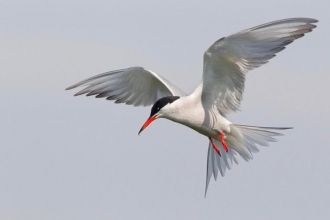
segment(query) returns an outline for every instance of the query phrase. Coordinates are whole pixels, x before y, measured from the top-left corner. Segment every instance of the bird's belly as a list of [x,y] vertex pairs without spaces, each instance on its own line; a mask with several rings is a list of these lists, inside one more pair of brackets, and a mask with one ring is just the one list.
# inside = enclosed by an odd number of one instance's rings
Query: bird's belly
[[219,133],[222,132],[229,133],[230,131],[230,122],[219,114],[214,117],[205,117],[207,116],[202,117],[201,118],[199,114],[199,117],[187,117],[171,118],[172,121],[179,123],[188,127],[192,129],[205,136],[214,138],[215,139],[220,140],[220,136]]
[[211,137],[215,139],[220,140],[220,132],[224,132],[229,133],[229,129],[228,131],[227,126],[219,126],[211,127],[202,125],[200,126],[193,126],[185,125],[187,126],[201,134],[207,137]]

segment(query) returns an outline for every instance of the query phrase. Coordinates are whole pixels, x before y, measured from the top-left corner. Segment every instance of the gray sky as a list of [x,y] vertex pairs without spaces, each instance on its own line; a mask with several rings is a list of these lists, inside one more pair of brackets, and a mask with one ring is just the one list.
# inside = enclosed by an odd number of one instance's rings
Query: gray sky
[[[0,101],[2,105],[0,109],[0,219],[13,220],[45,220],[134,219],[256,219],[323,219],[330,214],[330,159],[330,109],[329,42],[330,27],[329,2],[325,0],[305,1],[272,0],[268,1],[170,1],[75,1],[44,1],[32,0],[28,1],[2,1],[0,9]],[[204,194],[208,139],[192,130],[166,120],[158,120],[138,137],[137,132],[149,114],[150,108],[136,108],[98,99],[72,96],[74,92],[63,91],[68,86],[87,77],[111,70],[139,65],[157,72],[188,92],[192,91],[200,81],[202,70],[202,54],[214,41],[229,34],[267,22],[290,17],[309,17],[319,19],[318,27],[310,34],[289,46],[268,64],[248,74],[241,112],[230,117],[233,123],[264,126],[294,126],[294,130],[288,131],[275,143],[254,155],[254,160],[248,163],[242,160],[223,178],[211,181],[206,200]]]

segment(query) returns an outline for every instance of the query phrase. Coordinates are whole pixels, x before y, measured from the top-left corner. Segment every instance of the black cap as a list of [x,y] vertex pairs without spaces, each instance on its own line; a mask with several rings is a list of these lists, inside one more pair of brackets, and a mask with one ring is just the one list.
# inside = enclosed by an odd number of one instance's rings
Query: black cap
[[150,117],[154,115],[158,112],[166,105],[173,102],[181,97],[177,96],[168,96],[166,97],[160,98],[160,99],[156,101],[151,110],[151,112]]

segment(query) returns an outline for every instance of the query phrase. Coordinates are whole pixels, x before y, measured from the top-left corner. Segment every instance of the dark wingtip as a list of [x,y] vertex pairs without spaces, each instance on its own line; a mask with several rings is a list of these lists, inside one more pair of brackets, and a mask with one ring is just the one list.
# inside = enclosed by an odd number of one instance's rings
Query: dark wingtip
[[314,19],[312,18],[311,21],[312,19],[311,23],[316,23],[320,21],[316,19]]

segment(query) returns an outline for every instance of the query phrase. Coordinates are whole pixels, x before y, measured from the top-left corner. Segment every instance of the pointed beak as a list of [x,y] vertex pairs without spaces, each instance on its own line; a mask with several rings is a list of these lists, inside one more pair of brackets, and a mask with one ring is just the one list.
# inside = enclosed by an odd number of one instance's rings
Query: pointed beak
[[139,136],[141,132],[148,127],[148,125],[156,119],[156,116],[155,115],[151,117],[149,117],[140,130],[138,134]]

